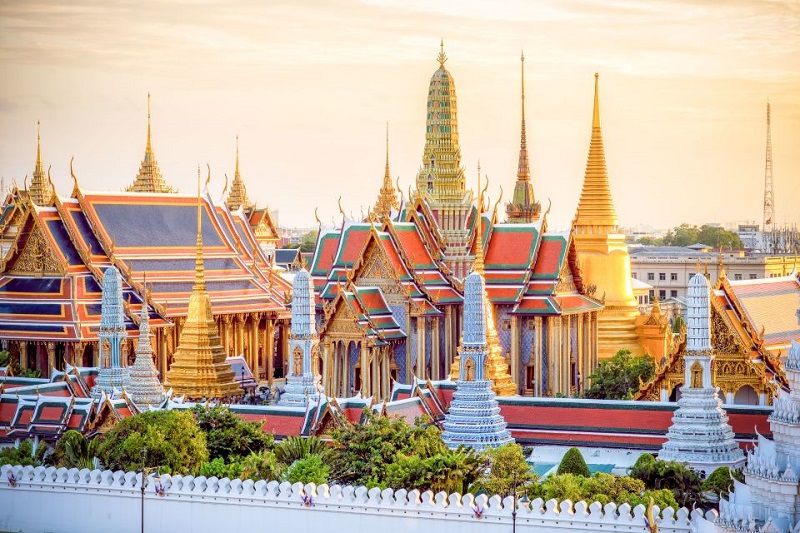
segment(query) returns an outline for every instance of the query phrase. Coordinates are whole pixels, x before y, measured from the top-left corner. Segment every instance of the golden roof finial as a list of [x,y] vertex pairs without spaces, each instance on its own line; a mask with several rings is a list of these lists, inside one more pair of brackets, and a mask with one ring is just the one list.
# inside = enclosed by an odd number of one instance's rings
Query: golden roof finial
[[523,127],[524,129],[525,113],[525,98],[524,69],[524,60],[525,62],[524,49],[521,53],[521,97],[522,117]]
[[593,117],[592,128],[600,128],[600,123],[599,100],[599,73],[595,72],[595,78],[594,103],[593,110]]
[[478,184],[477,189],[479,193],[478,201],[476,225],[476,237],[474,270],[483,276],[484,272],[484,264],[482,234],[483,233],[482,226],[483,193],[481,189],[481,172],[480,161],[478,161]]
[[236,138],[236,152],[235,173],[235,179],[240,177],[239,166],[239,137],[237,133]]
[[718,278],[721,278],[725,276],[725,272],[724,267],[722,251],[722,247],[720,244],[718,251]]
[[147,99],[147,130],[146,151],[146,155],[152,152],[151,137],[151,95],[148,90]]
[[41,121],[37,120],[37,145],[36,170],[40,170],[42,166],[41,149],[40,123]]
[[378,199],[374,207],[374,212],[379,219],[390,215],[392,209],[398,209],[400,205],[398,201],[396,192],[390,176],[389,153],[389,128],[387,121],[386,126],[386,151],[385,172],[382,185],[380,190]]
[[438,62],[439,60],[440,68],[444,70],[444,64],[447,60],[448,59],[444,51],[443,37],[440,42],[440,52],[438,56],[437,57]]
[[[196,250],[196,258],[195,281],[194,290],[204,292],[206,289],[204,275],[203,246],[202,235],[202,215],[201,192],[201,182],[200,167],[198,164],[197,175],[197,227]],[[208,180],[210,180],[210,165],[208,171]]]

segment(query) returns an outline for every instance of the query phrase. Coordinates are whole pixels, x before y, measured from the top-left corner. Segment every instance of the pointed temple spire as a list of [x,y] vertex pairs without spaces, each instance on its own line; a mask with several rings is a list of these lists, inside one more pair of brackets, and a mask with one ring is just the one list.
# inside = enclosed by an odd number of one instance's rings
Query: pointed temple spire
[[43,168],[41,149],[40,122],[37,120],[37,151],[35,167],[33,174],[33,178],[29,190],[30,198],[38,205],[47,205],[51,202],[54,192],[49,179]]
[[151,135],[150,93],[148,91],[148,110],[147,135],[145,153],[137,176],[133,183],[125,190],[129,192],[158,193],[171,193],[176,191],[166,183],[162,176],[152,148]]
[[475,239],[475,258],[473,270],[483,276],[484,272],[483,230],[482,226],[483,194],[481,188],[481,172],[480,161],[478,161],[478,184],[477,188],[478,194],[476,222]]
[[249,201],[245,185],[239,170],[239,138],[237,134],[236,139],[236,158],[234,178],[231,187],[226,203],[227,206],[230,211],[234,211],[243,206],[246,210],[252,207]]
[[448,447],[453,448],[463,445],[480,450],[501,446],[514,441],[500,412],[490,375],[492,350],[489,327],[492,317],[490,313],[491,304],[487,301],[483,276],[475,270],[464,281],[464,316],[462,334],[462,341],[458,349],[458,375],[457,387],[444,421],[442,439]]
[[389,215],[393,209],[395,210],[399,208],[399,202],[397,196],[397,192],[391,179],[389,160],[389,129],[387,121],[386,128],[386,156],[384,176],[382,186],[380,190],[378,199],[373,210],[373,215],[380,220]]
[[532,183],[530,177],[530,168],[528,151],[527,147],[525,113],[525,99],[524,66],[525,57],[523,52],[521,56],[521,128],[520,147],[517,178],[511,202],[507,203],[506,210],[509,223],[530,223],[539,219],[541,208],[540,202],[536,202]]
[[139,406],[148,405],[157,406],[164,402],[165,396],[164,390],[158,378],[159,374],[153,360],[153,353],[150,338],[149,315],[147,301],[147,288],[145,280],[144,285],[144,292],[140,317],[138,342],[135,352],[136,356],[134,364],[129,368],[130,378],[130,384],[128,391],[133,402]]
[[718,394],[719,389],[712,384],[712,364],[715,358],[711,342],[711,314],[709,281],[701,274],[695,274],[690,280],[687,292],[687,339],[686,350],[683,355],[685,372],[681,394],[667,438],[658,455],[659,459],[685,463],[707,476],[718,467],[740,468],[745,460],[742,451],[737,443]]
[[[235,380],[235,374],[226,360],[226,355],[213,317],[210,297],[206,288],[203,255],[202,226],[202,205],[200,189],[200,176],[198,171],[197,227],[195,281],[189,301],[187,316],[180,334],[179,343],[173,356],[173,362],[166,375],[165,384],[172,387],[175,393],[193,400],[232,397],[242,393],[240,386]],[[210,179],[210,171],[207,183]]]
[[119,271],[112,266],[105,270],[102,282],[101,323],[98,335],[100,368],[95,385],[92,390],[92,396],[98,398],[104,393],[108,395],[113,395],[115,389],[120,390],[129,385],[129,373],[126,367],[127,361],[127,345],[122,342],[127,338],[123,302],[122,280]]
[[443,37],[442,39],[441,37],[440,46],[440,52],[437,57],[438,62],[439,60],[440,69],[444,69],[444,64],[447,60],[448,59],[444,51]]
[[291,329],[289,337],[289,343],[290,363],[285,392],[280,398],[279,405],[294,406],[306,406],[309,402],[316,404],[319,399],[319,392],[318,387],[322,377],[316,374],[319,338],[316,330],[315,307],[315,301],[311,276],[307,270],[302,269],[296,275],[293,281],[291,311]]
[[596,228],[594,233],[617,233],[619,224],[612,198],[606,166],[600,121],[598,75],[596,72],[593,112],[591,141],[582,191],[575,219],[575,226]]

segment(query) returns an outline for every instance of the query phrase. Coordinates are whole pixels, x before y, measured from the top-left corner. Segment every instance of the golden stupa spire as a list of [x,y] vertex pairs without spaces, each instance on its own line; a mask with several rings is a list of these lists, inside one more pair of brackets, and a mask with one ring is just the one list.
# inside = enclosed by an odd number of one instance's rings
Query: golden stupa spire
[[520,149],[518,169],[518,179],[523,180],[529,180],[530,175],[526,136],[525,111],[525,98],[524,67],[525,55],[524,57],[524,50],[521,54],[521,134]]
[[476,237],[474,270],[483,276],[484,272],[484,255],[482,238],[483,236],[482,225],[483,193],[481,189],[481,172],[480,161],[478,161],[478,184],[477,189],[478,193],[476,227]]
[[440,42],[440,52],[437,57],[441,69],[444,69],[444,64],[447,60],[448,59],[444,51],[443,37]]
[[176,191],[166,183],[162,176],[152,148],[151,123],[151,96],[148,91],[147,114],[147,133],[145,153],[140,166],[139,172],[133,183],[125,190],[129,192],[158,193],[171,193]]
[[527,143],[525,113],[524,52],[521,53],[521,131],[517,178],[511,200],[506,207],[506,212],[508,216],[508,222],[515,223],[530,223],[539,219],[541,206],[535,199],[534,190],[530,178],[530,167]]
[[574,223],[577,227],[595,227],[594,233],[617,233],[619,224],[612,198],[606,166],[600,122],[599,95],[598,82],[599,76],[596,72],[591,141],[583,187]]
[[54,191],[50,181],[44,171],[41,153],[40,121],[37,121],[37,150],[35,166],[31,183],[29,190],[30,197],[37,205],[48,205],[52,199]]
[[[205,283],[202,232],[202,198],[200,184],[200,171],[198,166],[197,226],[195,279],[193,289],[189,299],[187,314],[173,358],[165,379],[165,385],[173,388],[176,394],[183,395],[193,400],[231,397],[241,394],[241,389],[235,378],[235,374],[226,360],[226,355],[214,319],[210,296]],[[209,168],[206,186],[210,180],[210,166]]]
[[239,171],[239,138],[237,134],[236,139],[236,157],[234,177],[226,203],[229,210],[234,211],[242,207],[248,210],[251,206],[247,194],[246,187]]
[[389,130],[387,121],[386,128],[386,152],[385,171],[382,186],[379,192],[379,197],[371,214],[380,220],[389,215],[393,209],[399,209],[399,202],[397,198],[397,193],[391,179],[389,160]]

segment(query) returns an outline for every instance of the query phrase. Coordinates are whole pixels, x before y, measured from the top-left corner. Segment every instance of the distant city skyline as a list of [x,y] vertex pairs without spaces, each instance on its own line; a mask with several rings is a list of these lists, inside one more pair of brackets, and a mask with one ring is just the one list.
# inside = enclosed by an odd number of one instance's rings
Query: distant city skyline
[[767,100],[771,102],[777,224],[800,223],[800,3],[789,1],[746,2],[663,0],[650,2],[564,1],[486,3],[482,2],[363,1],[321,2],[158,2],[147,0],[129,6],[92,2],[5,2],[0,4],[0,66],[5,82],[0,92],[0,176],[21,186],[25,175],[32,175],[36,151],[36,121],[42,121],[42,153],[60,195],[70,194],[69,159],[73,156],[80,186],[90,190],[120,190],[133,182],[145,149],[147,92],[152,92],[153,147],[165,179],[185,193],[194,191],[197,164],[211,164],[213,195],[220,197],[226,174],[233,178],[236,135],[240,138],[241,171],[251,200],[279,211],[283,226],[313,226],[316,206],[324,223],[339,219],[338,196],[347,213],[358,217],[375,202],[383,175],[385,123],[389,122],[391,172],[405,192],[414,182],[421,162],[428,86],[442,37],[457,91],[462,161],[471,187],[475,188],[477,160],[489,178],[492,203],[502,187],[508,201],[516,177],[520,114],[520,50],[526,53],[526,114],[532,177],[537,199],[552,206],[548,219],[552,228],[567,228],[576,211],[589,145],[594,71],[600,72],[600,108],[609,176],[620,225],[668,228],[681,224],[749,220],[761,224]]

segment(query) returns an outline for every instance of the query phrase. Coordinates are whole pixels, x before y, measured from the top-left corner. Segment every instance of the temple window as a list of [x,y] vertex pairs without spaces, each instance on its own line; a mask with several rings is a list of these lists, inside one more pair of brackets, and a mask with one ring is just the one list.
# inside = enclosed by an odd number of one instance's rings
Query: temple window
[[670,276],[670,280],[673,281],[677,281],[678,279],[678,274],[676,273],[671,273]]
[[647,280],[650,281],[654,281],[655,277],[654,278],[654,273],[651,272],[647,274]]
[[662,273],[664,272],[660,273],[659,274],[659,281],[666,281],[666,273]]

